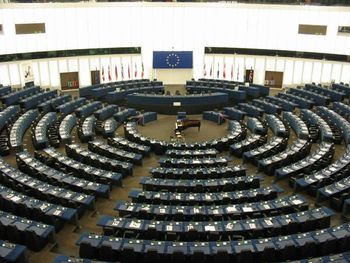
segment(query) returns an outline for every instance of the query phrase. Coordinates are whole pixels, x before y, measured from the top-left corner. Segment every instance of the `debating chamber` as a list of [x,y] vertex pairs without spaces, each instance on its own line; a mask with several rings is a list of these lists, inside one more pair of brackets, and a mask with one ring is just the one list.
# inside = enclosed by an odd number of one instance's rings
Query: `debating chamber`
[[95,263],[110,262],[133,263],[237,263],[284,262],[303,263],[350,262],[350,0],[250,0],[228,1],[86,1],[0,0],[0,263]]

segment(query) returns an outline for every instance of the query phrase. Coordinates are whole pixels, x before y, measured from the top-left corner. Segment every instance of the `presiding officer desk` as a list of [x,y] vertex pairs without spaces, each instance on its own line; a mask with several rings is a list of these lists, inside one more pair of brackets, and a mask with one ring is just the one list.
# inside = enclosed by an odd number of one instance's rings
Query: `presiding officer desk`
[[164,95],[148,94],[144,94],[136,93],[127,95],[127,103],[128,107],[132,107],[138,109],[143,109],[146,111],[156,111],[162,114],[175,114],[180,111],[184,111],[190,114],[197,114],[202,113],[202,111],[210,110],[214,108],[220,108],[226,106],[228,102],[228,94],[220,92],[216,92],[211,94],[205,94],[185,95],[187,96],[179,95],[172,96]]

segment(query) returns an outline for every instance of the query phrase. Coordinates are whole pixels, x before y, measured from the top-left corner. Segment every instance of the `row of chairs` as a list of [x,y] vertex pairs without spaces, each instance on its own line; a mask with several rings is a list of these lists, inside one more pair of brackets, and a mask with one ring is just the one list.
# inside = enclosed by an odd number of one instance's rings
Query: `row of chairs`
[[349,224],[344,224],[339,226],[321,230],[312,231],[300,234],[287,235],[279,237],[255,239],[240,241],[222,241],[200,242],[166,241],[157,241],[112,237],[97,235],[86,233],[82,234],[76,244],[80,246],[79,254],[83,257],[125,262],[162,262],[166,261],[175,262],[261,262],[271,261],[274,262],[308,258],[326,255],[333,253],[339,253],[347,251],[350,247],[349,243],[350,235]]
[[151,149],[150,146],[145,145],[136,143],[128,140],[125,138],[117,135],[117,136],[112,137],[107,139],[107,143],[112,146],[126,151],[141,154],[144,156],[149,156],[150,154]]
[[238,103],[237,108],[242,111],[245,112],[248,116],[257,118],[261,118],[263,116],[264,112],[264,110],[259,107],[253,105],[248,103]]
[[303,121],[305,121],[309,126],[311,125],[315,125],[320,128],[319,129],[319,136],[321,141],[330,143],[339,141],[339,134],[337,134],[337,136],[334,135],[332,130],[328,123],[324,120],[318,115],[310,110],[305,109],[301,109],[300,111],[300,115]]
[[75,109],[75,114],[78,118],[83,119],[84,119],[92,114],[96,111],[102,108],[102,103],[99,101],[93,101],[91,102],[86,104],[79,107],[80,108]]
[[0,97],[3,97],[8,94],[13,92],[11,86],[3,86],[1,83],[0,85]]
[[283,190],[275,185],[267,186],[268,187],[240,190],[236,189],[235,191],[216,192],[196,193],[192,192],[188,193],[184,193],[164,191],[149,191],[138,189],[132,189],[129,193],[128,197],[135,203],[155,204],[172,205],[216,205],[233,204],[263,201],[270,200],[277,198],[277,194],[283,192]]
[[54,226],[57,233],[63,227],[64,223],[77,224],[77,210],[72,208],[67,207],[55,204],[51,202],[38,199],[26,195],[21,192],[15,191],[7,187],[0,185],[0,209],[7,212],[11,213],[34,220],[46,223],[46,224]]
[[245,239],[250,239],[294,234],[326,228],[330,226],[330,218],[334,215],[333,211],[325,207],[319,207],[311,210],[293,213],[292,214],[253,219],[234,220],[213,222],[209,221],[194,222],[182,221],[159,221],[140,219],[125,218],[109,216],[102,216],[96,224],[103,228],[104,235],[128,238],[144,239],[164,241],[225,241]]
[[206,120],[211,121],[218,124],[219,125],[225,122],[224,114],[223,116],[221,113],[214,111],[204,111],[202,115],[203,120]]
[[330,123],[341,130],[341,136],[342,138],[345,142],[347,145],[350,141],[350,125],[348,121],[334,111],[326,107],[320,106],[316,108],[316,113],[322,117],[327,123]]
[[94,116],[95,116],[97,120],[103,121],[108,119],[112,117],[114,114],[118,112],[118,106],[113,104],[107,106],[97,110],[94,112]]
[[245,118],[246,114],[245,112],[240,110],[235,107],[224,107],[223,110],[224,115],[228,117],[228,118],[232,120],[241,121]]
[[346,94],[346,96],[350,96],[350,88],[348,84],[340,83],[332,83],[331,87],[329,87],[333,90]]
[[319,170],[325,167],[331,163],[335,152],[335,148],[333,144],[327,142],[323,142],[318,145],[316,150],[309,155],[302,159],[289,165],[280,168],[275,171],[275,181],[286,178],[291,177],[293,186],[293,181],[297,179],[297,178],[301,178],[304,174],[309,174],[313,171]]
[[150,147],[152,151],[159,155],[163,155],[168,149],[193,149],[191,150],[197,149],[214,148],[220,151],[227,150],[230,145],[245,138],[246,134],[246,128],[241,125],[238,121],[232,120],[228,122],[228,134],[221,138],[203,142],[197,143],[169,142],[158,140],[144,136],[138,132],[137,126],[137,122],[127,122],[124,127],[124,132],[126,139]]
[[39,251],[45,247],[49,243],[55,243],[55,229],[53,226],[41,223],[42,222],[35,221],[19,216],[14,215],[0,210],[0,233],[3,238],[9,241],[17,244],[21,244],[26,246],[30,249],[34,251]]
[[186,89],[189,94],[199,94],[212,92],[215,93],[225,93],[228,95],[229,101],[233,101],[237,103],[238,103],[246,101],[247,97],[247,92],[244,90],[240,90],[234,86],[228,85],[222,87],[216,86],[211,83],[200,82],[196,82],[196,84],[195,85],[191,85],[187,84]]
[[233,166],[228,166],[208,167],[186,168],[179,168],[169,167],[171,168],[163,167],[154,167],[150,169],[150,172],[154,178],[175,179],[201,179],[228,178],[240,176],[246,176],[246,167],[241,165],[235,165]]
[[[18,169],[27,174],[42,180],[54,184],[61,185],[79,193],[84,193],[88,195],[93,195],[97,197],[109,197],[110,188],[108,185],[102,184],[84,179],[77,177],[70,173],[64,173],[46,165],[40,161],[36,159],[27,151],[22,152],[17,154],[16,158]],[[79,199],[89,206],[93,207],[94,200],[88,196],[80,195]]]
[[298,107],[302,109],[311,109],[314,105],[314,101],[289,93],[278,93],[277,95],[277,99],[278,97],[280,101],[282,100],[292,103]]
[[95,141],[90,141],[88,144],[88,149],[91,151],[100,155],[115,159],[115,160],[119,160],[123,162],[130,163],[137,165],[142,165],[142,161],[143,157],[142,155],[137,153],[125,151],[126,150],[119,149],[107,144],[104,142],[100,140],[93,140]]
[[27,97],[19,102],[20,107],[25,110],[27,110],[37,108],[37,106],[43,102],[51,99],[57,97],[57,90],[52,90],[50,91],[40,92],[31,96]]
[[275,136],[273,136],[269,141],[262,145],[258,147],[243,153],[243,161],[246,162],[251,162],[256,165],[258,165],[258,160],[266,158],[272,155],[275,155],[280,152],[286,149],[288,143],[288,139],[286,138],[279,137]]
[[31,138],[32,136],[32,142],[35,149],[42,149],[46,147],[48,147],[49,143],[48,132],[48,128],[54,124],[57,120],[57,116],[55,112],[50,112],[46,113],[41,113],[37,120],[33,123],[32,128],[32,133]]
[[267,128],[266,123],[261,121],[260,119],[252,117],[248,117],[247,122],[246,124],[248,128],[251,132],[251,133],[256,134],[263,135],[267,135]]
[[291,127],[294,131],[299,139],[308,140],[310,136],[308,127],[307,126],[305,122],[298,116],[290,112],[283,112],[282,117],[283,117],[283,121]]
[[165,157],[163,157],[159,159],[159,163],[161,167],[186,168],[187,166],[187,168],[204,167],[202,166],[208,167],[223,166],[227,166],[228,162],[231,161],[231,158],[227,156],[221,156],[219,157],[195,158],[189,159],[184,159],[186,158],[181,159]]
[[63,95],[61,95],[45,101],[41,103],[37,106],[38,110],[43,113],[52,112],[56,112],[56,108],[60,105],[70,101],[72,100],[72,96],[67,94]]
[[68,114],[63,118],[59,124],[59,128],[58,130],[59,134],[60,142],[65,143],[71,143],[72,141],[72,136],[71,134],[72,130],[77,123],[77,119],[75,115],[73,114]]
[[1,259],[5,262],[9,262],[24,263],[28,262],[27,248],[25,246],[9,242],[9,241],[4,240],[0,240],[0,255]]
[[2,103],[8,105],[6,106],[17,104],[19,104],[20,101],[26,98],[36,94],[40,92],[41,91],[40,87],[36,86],[32,86],[32,87],[25,88],[20,90],[9,93],[1,97],[1,99],[0,99]]
[[35,158],[36,158],[47,165],[61,171],[74,174],[74,176],[83,178],[92,181],[110,185],[111,187],[115,185],[120,187],[122,184],[122,174],[101,169],[79,162],[52,148],[46,148],[41,152],[35,151]]
[[0,180],[2,184],[17,190],[21,192],[26,193],[37,198],[60,205],[71,207],[77,212],[75,208],[78,208],[82,206],[88,207],[93,205],[94,201],[94,197],[79,193],[57,186],[56,186],[34,178],[25,174],[5,163],[1,161],[0,168]]
[[243,140],[230,145],[230,154],[232,154],[238,157],[242,157],[244,152],[250,151],[252,149],[259,147],[263,145],[267,142],[267,137],[266,135],[264,136],[256,134],[251,134],[251,135],[247,137]]
[[334,90],[313,84],[305,84],[305,85],[304,89],[324,96],[330,97],[330,98],[332,102],[341,101],[345,98],[346,94],[345,94],[342,92]]
[[75,110],[76,109],[82,106],[86,103],[86,99],[81,97],[71,101],[68,101],[56,107],[56,112],[61,113],[59,114],[65,115],[72,114]]
[[349,105],[342,102],[334,102],[332,105],[332,109],[339,114],[344,117],[348,119],[350,115],[350,107]]
[[91,97],[91,95],[95,89],[101,89],[105,88],[110,87],[112,86],[114,89],[119,88],[123,88],[127,89],[131,87],[134,87],[134,85],[146,85],[151,81],[148,79],[136,79],[134,80],[127,80],[112,82],[100,84],[97,84],[89,86],[83,87],[79,89],[79,93],[80,97]]
[[130,117],[135,116],[137,115],[137,111],[135,109],[131,108],[127,108],[125,109],[120,111],[114,114],[113,116],[117,122],[122,123],[123,123]]
[[109,95],[115,98],[119,97],[119,99],[125,99],[127,94],[135,93],[139,93],[144,91],[148,92],[157,91],[164,91],[163,84],[161,81],[152,81],[146,80],[144,81],[140,81],[132,83],[125,83],[117,82],[113,83],[103,84],[86,87],[80,92],[80,96],[96,99],[105,100],[110,100]]
[[1,131],[14,121],[14,120],[18,118],[19,113],[20,109],[18,105],[13,105],[1,110],[0,115],[0,131]]
[[144,190],[157,191],[165,191],[183,193],[197,193],[212,192],[216,192],[225,191],[223,192],[238,190],[254,188],[259,188],[262,177],[258,175],[250,175],[252,176],[240,177],[236,177],[221,179],[198,179],[192,180],[170,179],[153,178],[149,177],[143,177],[140,179],[140,183],[143,187]]
[[[113,138],[117,129],[121,124],[122,123],[118,123],[114,118],[110,118],[103,122],[101,129],[102,127],[102,129],[101,133],[104,138]],[[96,134],[98,131],[98,122],[100,121],[97,121],[96,128]]]
[[308,204],[305,198],[299,195],[293,195],[277,199],[252,203],[225,205],[195,206],[155,205],[151,204],[135,203],[123,201],[118,201],[115,207],[121,217],[131,217],[141,219],[170,220],[179,221],[202,221],[211,220],[215,221],[244,219],[245,218],[259,218],[268,216],[272,216],[308,210]]
[[102,99],[107,102],[111,104],[120,102],[127,99],[128,94],[141,93],[147,94],[152,93],[159,93],[163,94],[164,92],[164,87],[162,83],[160,84],[155,84],[155,82],[154,81],[151,85],[147,86],[137,87],[138,88],[122,89],[123,90],[116,89],[112,91],[107,92],[107,96],[106,94]]
[[295,103],[289,100],[283,99],[279,97],[275,96],[266,96],[265,99],[267,102],[280,106],[283,111],[294,112],[295,109],[298,105]]
[[304,98],[308,99],[312,101],[318,106],[327,106],[330,102],[331,101],[329,97],[319,94],[313,92],[308,90],[296,88],[291,88],[286,92],[303,98]]
[[78,120],[77,125],[77,134],[80,141],[84,143],[94,140],[96,133],[96,126],[97,124],[95,116],[91,115],[84,119],[83,118]]
[[284,138],[289,138],[290,132],[288,127],[283,123],[281,119],[274,115],[268,114],[265,116],[265,120],[267,124],[275,136],[281,137]]
[[282,108],[280,106],[262,99],[254,99],[252,102],[252,104],[264,110],[266,114],[278,115],[282,112]]
[[95,153],[88,150],[77,144],[66,144],[65,147],[67,156],[68,156],[80,162],[99,168],[110,171],[121,173],[124,176],[133,174],[133,166],[132,164],[109,158]]
[[24,134],[37,117],[39,112],[35,109],[26,112],[19,117],[15,122],[11,128],[9,139],[10,148],[16,151],[18,150],[22,150],[23,148],[23,138]]
[[258,170],[263,171],[268,175],[274,175],[275,170],[281,167],[287,166],[288,165],[301,159],[306,157],[310,153],[311,145],[310,141],[297,138],[299,139],[296,140],[283,151],[276,154],[260,160],[258,162]]
[[217,156],[218,152],[217,150],[212,148],[207,148],[209,149],[188,150],[184,150],[170,149],[165,152],[165,155],[171,158],[206,158],[210,157],[214,158]]

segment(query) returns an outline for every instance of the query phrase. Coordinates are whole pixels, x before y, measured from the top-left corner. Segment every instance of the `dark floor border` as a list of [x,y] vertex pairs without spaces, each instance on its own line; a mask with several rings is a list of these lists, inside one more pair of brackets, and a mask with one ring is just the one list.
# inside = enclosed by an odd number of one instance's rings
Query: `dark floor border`
[[309,52],[297,51],[279,50],[263,49],[243,48],[239,48],[231,47],[233,48],[219,47],[205,47],[205,54],[230,54],[247,55],[270,56],[290,57],[297,58],[311,59],[324,60],[336,61],[345,62],[350,62],[350,56],[346,55],[335,54],[323,53]]
[[55,58],[69,57],[82,56],[107,55],[126,54],[141,54],[141,47],[121,47],[119,48],[106,48],[84,49],[64,50],[48,51],[36,52],[22,53],[10,54],[0,55],[0,62],[19,61],[24,60]]

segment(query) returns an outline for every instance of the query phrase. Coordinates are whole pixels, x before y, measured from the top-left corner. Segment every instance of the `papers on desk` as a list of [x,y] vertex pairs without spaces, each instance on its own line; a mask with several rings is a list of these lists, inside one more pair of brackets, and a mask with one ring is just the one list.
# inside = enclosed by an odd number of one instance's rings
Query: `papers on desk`
[[226,209],[226,211],[230,213],[231,212],[235,212],[238,210],[233,206],[228,206]]
[[271,220],[265,220],[265,222],[268,226],[272,226],[273,224]]
[[254,210],[250,207],[244,207],[242,208],[243,212],[251,212]]
[[207,231],[216,231],[216,230],[215,226],[212,226],[208,225],[204,227],[204,230]]
[[294,200],[291,202],[296,205],[302,204],[304,202],[302,200],[298,199]]
[[132,221],[129,226],[131,228],[139,229],[141,225],[141,223],[139,222]]
[[63,212],[59,210],[55,210],[53,213],[53,215],[58,216],[60,216],[62,213]]

